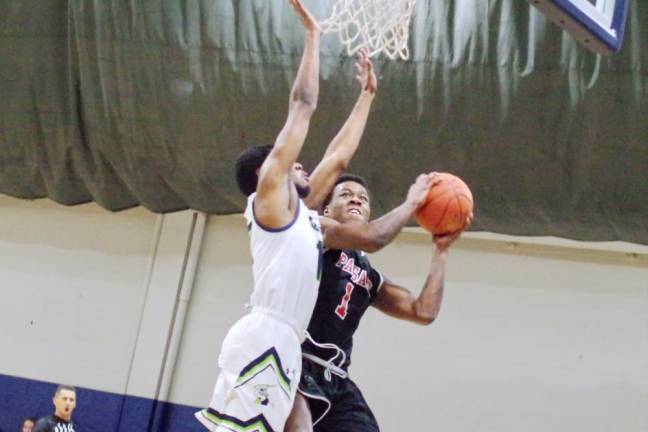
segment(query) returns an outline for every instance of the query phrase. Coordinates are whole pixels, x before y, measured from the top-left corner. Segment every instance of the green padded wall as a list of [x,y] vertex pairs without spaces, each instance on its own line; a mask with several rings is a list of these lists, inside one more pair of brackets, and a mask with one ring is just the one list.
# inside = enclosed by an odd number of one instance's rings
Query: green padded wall
[[[112,211],[140,205],[161,213],[190,207],[215,214],[240,212],[245,204],[233,180],[233,158],[249,144],[271,143],[285,120],[288,93],[300,58],[304,33],[300,23],[286,0],[3,0],[0,9],[0,193],[25,198],[47,197],[68,205],[93,201]],[[618,55],[603,58],[587,52],[522,0],[418,1],[412,24],[411,59],[405,63],[376,59],[380,85],[361,148],[352,163],[352,170],[367,177],[373,190],[375,216],[398,204],[417,173],[433,170],[453,171],[469,182],[477,202],[474,229],[521,235],[554,235],[583,240],[623,240],[648,244],[648,3],[632,2],[624,48]],[[353,64],[333,34],[323,37],[320,101],[303,154],[303,161],[311,168],[354,104],[358,91],[353,75]],[[330,8],[330,1],[304,0],[317,16],[323,17]]]

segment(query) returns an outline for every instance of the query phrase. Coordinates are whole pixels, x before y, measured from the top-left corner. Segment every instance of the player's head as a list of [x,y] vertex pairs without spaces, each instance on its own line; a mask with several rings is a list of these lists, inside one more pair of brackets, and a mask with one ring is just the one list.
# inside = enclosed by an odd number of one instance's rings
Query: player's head
[[308,172],[304,168],[302,164],[296,161],[293,165],[291,172],[291,178],[294,183],[297,190],[298,194],[301,198],[305,198],[310,192],[310,188]]
[[53,402],[55,406],[55,415],[60,418],[67,421],[71,420],[72,413],[76,407],[76,391],[75,387],[66,385],[59,385],[54,393]]
[[21,431],[22,432],[32,432],[33,429],[36,422],[36,419],[32,417],[28,417],[23,420]]
[[331,193],[327,198],[324,204],[324,215],[332,218],[340,222],[354,221],[367,222],[369,221],[371,209],[371,199],[366,180],[360,176],[352,174],[342,174],[336,181],[335,185]]
[[[237,158],[236,163],[236,179],[239,188],[244,195],[248,196],[255,192],[257,187],[259,172],[263,163],[270,153],[272,149],[272,145],[257,145],[244,150]],[[296,161],[291,171],[291,178],[295,185],[299,196],[303,198],[310,192],[309,181],[308,175],[301,164]]]

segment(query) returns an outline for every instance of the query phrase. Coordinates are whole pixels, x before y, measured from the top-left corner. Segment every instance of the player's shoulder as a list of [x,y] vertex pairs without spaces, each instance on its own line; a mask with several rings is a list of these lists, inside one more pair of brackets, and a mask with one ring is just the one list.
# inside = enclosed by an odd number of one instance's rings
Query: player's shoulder
[[246,206],[243,214],[245,219],[248,226],[249,228],[250,224],[254,221],[254,214],[253,205],[254,199],[256,195],[256,192],[253,193],[247,197],[246,202]]
[[339,255],[343,254],[347,256],[348,257],[357,258],[361,256],[362,251],[351,249],[340,249],[328,248],[327,247],[326,252],[335,255]]
[[48,432],[52,431],[56,423],[54,418],[55,417],[51,415],[46,417],[41,418],[36,422],[34,427],[32,431],[35,432]]
[[[244,214],[247,229],[250,233],[253,231],[268,234],[274,236],[278,234],[285,238],[285,233],[294,232],[296,226],[298,232],[302,233],[305,227],[311,228],[317,232],[321,232],[319,221],[318,214],[308,208],[301,198],[298,200],[289,222],[280,227],[271,227],[264,224],[258,217],[256,205],[256,192],[247,197],[247,205]],[[261,228],[258,230],[253,230],[253,227]]]
[[345,264],[352,262],[355,266],[362,267],[371,267],[368,254],[364,251],[352,249],[326,249],[324,253],[326,257],[330,259],[334,259],[338,266],[342,266]]
[[304,209],[304,213],[310,225],[316,230],[321,232],[322,228],[321,217],[318,212],[307,207],[307,206],[301,198],[299,205],[301,209]]
[[350,257],[354,258],[357,262],[370,266],[370,263],[369,256],[366,252],[361,250],[350,249],[345,251],[349,256]]
[[36,423],[37,425],[40,424],[51,424],[56,423],[56,420],[54,415],[48,415],[50,416],[43,417],[39,419]]

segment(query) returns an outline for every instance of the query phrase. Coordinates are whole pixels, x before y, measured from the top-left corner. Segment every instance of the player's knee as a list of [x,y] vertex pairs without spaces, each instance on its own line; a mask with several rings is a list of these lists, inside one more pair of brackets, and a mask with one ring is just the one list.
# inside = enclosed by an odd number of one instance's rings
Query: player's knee
[[284,430],[284,432],[313,432],[312,424],[301,418],[297,419],[293,418],[288,421]]
[[307,401],[302,396],[298,394],[294,402],[293,408],[287,420],[284,432],[313,432],[312,419]]

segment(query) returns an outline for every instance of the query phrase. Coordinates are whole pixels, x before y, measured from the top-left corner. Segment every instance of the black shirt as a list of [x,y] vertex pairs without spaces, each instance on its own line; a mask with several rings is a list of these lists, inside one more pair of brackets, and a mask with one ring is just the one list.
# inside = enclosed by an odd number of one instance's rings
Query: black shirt
[[53,415],[39,419],[32,431],[33,432],[77,432],[76,425],[72,422],[68,422],[54,415]]
[[[316,303],[312,317],[307,330],[317,343],[332,343],[336,345],[346,353],[346,360],[342,367],[346,370],[350,364],[350,360],[353,344],[353,335],[356,330],[363,315],[376,296],[383,281],[381,274],[371,266],[368,258],[364,252],[352,250],[338,250],[330,249],[323,254],[323,271]],[[329,359],[336,353],[335,349],[315,347],[308,339],[302,346],[303,352],[315,355],[325,360]]]

